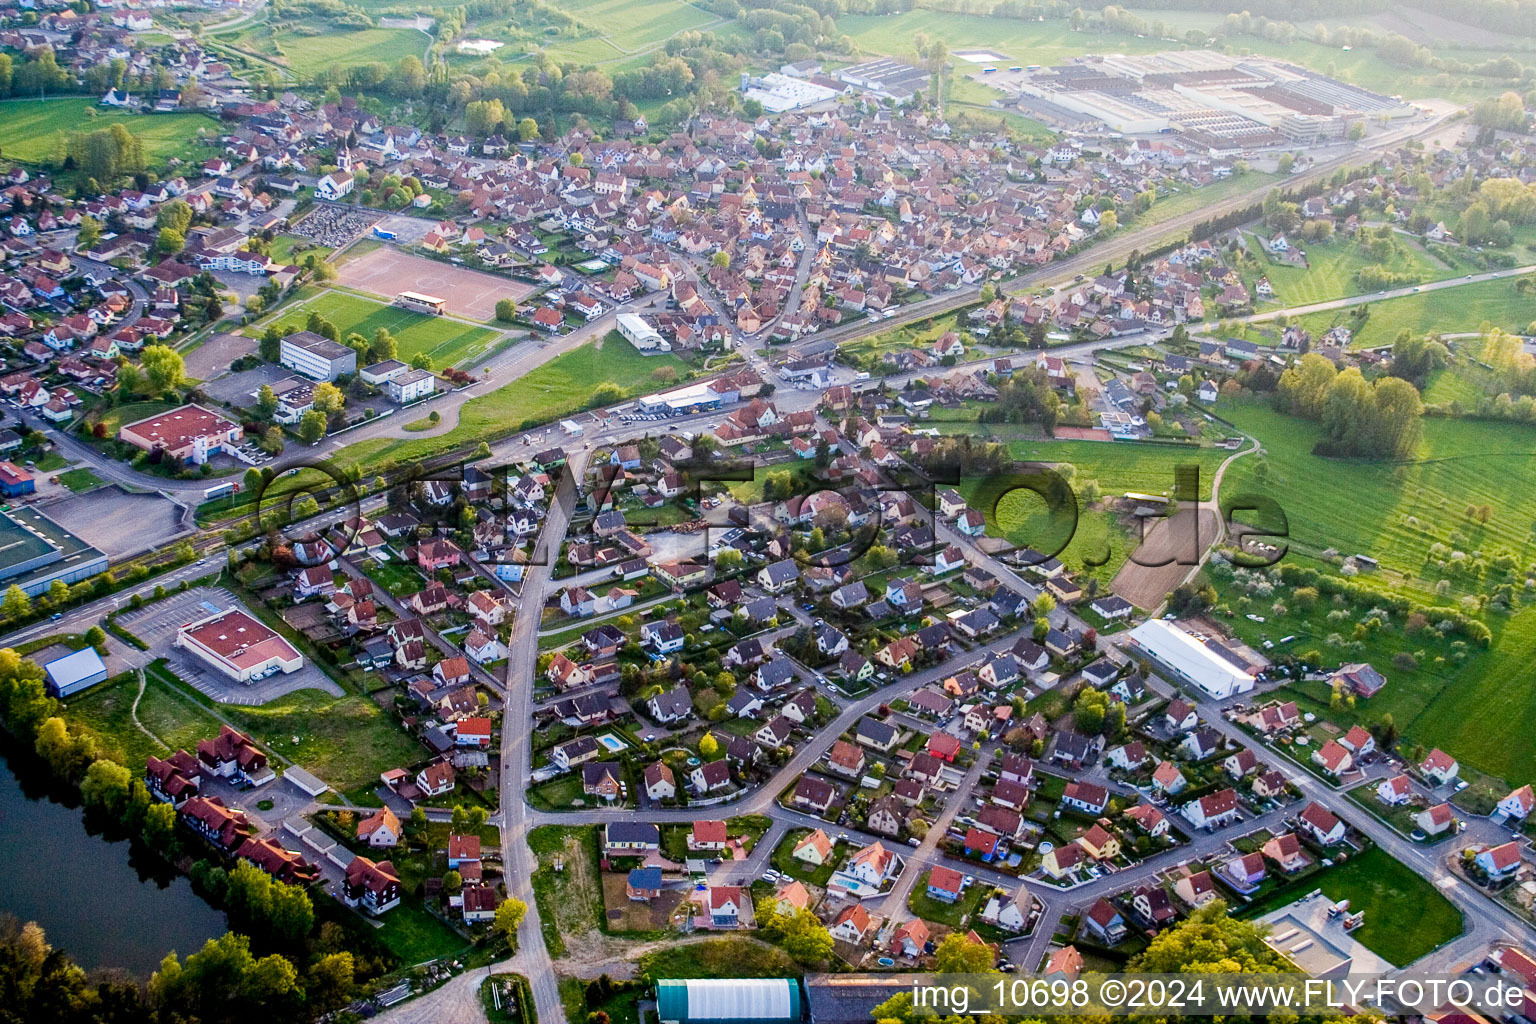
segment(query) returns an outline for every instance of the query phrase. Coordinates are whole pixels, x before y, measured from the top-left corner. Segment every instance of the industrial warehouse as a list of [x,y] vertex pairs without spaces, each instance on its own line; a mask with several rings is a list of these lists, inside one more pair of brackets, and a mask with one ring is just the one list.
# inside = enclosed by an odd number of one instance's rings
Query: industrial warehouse
[[801,1020],[803,1011],[800,983],[792,978],[772,979],[711,979],[661,980],[657,982],[657,1015],[662,1024],[792,1024]]
[[1179,133],[1188,144],[1208,150],[1213,157],[1251,149],[1317,144],[1344,139],[1351,125],[1365,119],[1403,119],[1416,113],[1411,105],[1336,80],[1285,62],[1259,56],[1235,56],[1204,49],[1143,55],[1098,55],[1076,58],[1073,63],[1016,74],[988,75],[987,84],[1018,91],[1021,109],[1044,120],[1069,127],[1088,123],[1122,134]]
[[1214,639],[1202,639],[1173,623],[1158,619],[1150,619],[1129,631],[1124,645],[1132,652],[1143,654],[1178,680],[1189,683],[1215,699],[1223,699],[1252,690],[1256,682],[1255,667],[1240,653]]

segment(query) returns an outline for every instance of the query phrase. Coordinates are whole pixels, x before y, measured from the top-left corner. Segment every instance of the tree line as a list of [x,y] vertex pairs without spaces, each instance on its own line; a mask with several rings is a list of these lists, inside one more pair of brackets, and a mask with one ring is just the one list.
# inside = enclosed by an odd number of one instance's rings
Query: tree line
[[175,809],[151,797],[140,775],[123,764],[119,752],[107,749],[93,732],[69,725],[45,689],[43,668],[9,648],[0,650],[0,723],[16,744],[30,749],[59,784],[77,790],[89,818],[174,864],[192,863],[188,872],[195,886],[210,902],[226,910],[233,929],[183,959],[169,952],[146,985],[126,978],[90,976],[60,951],[52,950],[36,924],[0,923],[0,1024],[53,1020],[131,1024],[237,1024],[246,1020],[307,1021],[347,1005],[359,980],[381,974],[390,963],[374,941],[333,920],[321,922],[307,890],[275,880],[248,862],[228,867],[200,841],[177,827]]

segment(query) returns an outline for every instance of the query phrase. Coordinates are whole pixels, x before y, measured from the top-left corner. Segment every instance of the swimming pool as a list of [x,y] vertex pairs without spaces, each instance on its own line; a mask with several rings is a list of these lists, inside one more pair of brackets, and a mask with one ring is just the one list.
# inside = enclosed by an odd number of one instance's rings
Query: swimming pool
[[617,752],[623,750],[626,745],[622,740],[610,733],[597,737],[597,741],[608,750],[612,752]]

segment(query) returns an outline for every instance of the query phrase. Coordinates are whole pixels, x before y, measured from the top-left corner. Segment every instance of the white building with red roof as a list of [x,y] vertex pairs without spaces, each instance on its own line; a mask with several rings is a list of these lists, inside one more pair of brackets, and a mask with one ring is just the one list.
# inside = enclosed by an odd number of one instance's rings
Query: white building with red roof
[[304,666],[303,656],[289,641],[240,608],[230,608],[183,625],[178,631],[174,646],[188,651],[237,682],[250,683],[278,672],[289,674],[297,671]]

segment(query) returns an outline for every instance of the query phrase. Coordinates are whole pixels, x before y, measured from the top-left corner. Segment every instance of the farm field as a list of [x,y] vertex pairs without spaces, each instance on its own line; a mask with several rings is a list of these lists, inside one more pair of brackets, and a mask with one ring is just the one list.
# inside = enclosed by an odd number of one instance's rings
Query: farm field
[[[951,51],[968,48],[989,48],[1015,61],[1047,65],[1064,62],[1084,53],[1147,53],[1180,48],[1184,43],[1121,32],[1087,34],[1073,31],[1066,20],[1028,21],[918,9],[891,15],[846,15],[838,18],[838,31],[849,34],[862,52],[901,56],[912,54],[911,38],[917,33],[944,40]],[[1362,47],[1347,51],[1301,39],[1287,43],[1245,36],[1232,40],[1235,47],[1286,59],[1335,75],[1342,80],[1386,94],[1400,94],[1407,98],[1443,97],[1461,102],[1501,92],[1509,83],[1496,79],[1467,78],[1426,70],[1409,70],[1384,60],[1372,50]],[[1149,20],[1161,20],[1182,32],[1193,27],[1209,27],[1196,21],[1200,14],[1176,22],[1177,12],[1145,12]],[[1220,16],[1207,16],[1213,25]]]
[[1536,314],[1529,296],[1518,293],[1515,287],[1515,277],[1469,283],[1447,290],[1414,294],[1367,304],[1369,314],[1362,327],[1348,308],[1291,317],[1291,322],[1304,327],[1316,338],[1340,323],[1354,330],[1351,348],[1370,347],[1390,344],[1401,330],[1407,329],[1415,333],[1460,333],[1477,331],[1484,320],[1506,331],[1522,332]]
[[[1355,279],[1356,273],[1365,266],[1376,264],[1362,243],[1338,236],[1326,243],[1303,244],[1310,264],[1306,269],[1270,261],[1263,251],[1263,240],[1258,234],[1250,234],[1247,240],[1261,268],[1248,283],[1250,287],[1261,277],[1267,277],[1277,296],[1268,305],[1287,307],[1306,305],[1361,294],[1364,290]],[[1412,275],[1418,281],[1439,280],[1456,275],[1456,268],[1445,266],[1411,242],[1399,238],[1393,257],[1381,264],[1393,272]]]
[[[1433,597],[1435,580],[1421,575],[1431,544],[1439,541],[1464,550],[1509,551],[1524,565],[1536,556],[1536,539],[1528,528],[1536,518],[1536,429],[1524,424],[1426,418],[1420,451],[1411,462],[1323,459],[1311,453],[1322,432],[1318,424],[1283,415],[1258,402],[1234,402],[1223,414],[1264,445],[1263,465],[1252,456],[1234,462],[1223,482],[1223,497],[1250,492],[1272,496],[1286,511],[1292,550],[1315,556],[1330,546],[1346,554],[1363,553],[1379,559],[1382,569],[1373,582],[1424,600]],[[1493,511],[1488,524],[1467,520],[1464,509],[1487,504]]]
[[[641,5],[624,0],[565,0],[560,7],[583,22],[599,30],[619,51],[630,52],[657,44],[678,33],[696,29],[720,20],[717,16],[682,0],[654,0]],[[551,49],[559,51],[564,48],[558,44]]]
[[328,290],[302,294],[298,302],[246,330],[247,335],[258,337],[268,324],[276,324],[285,332],[303,329],[310,313],[318,312],[335,325],[343,338],[354,332],[371,339],[377,327],[385,327],[399,342],[399,358],[408,362],[420,354],[428,354],[435,369],[465,366],[489,349],[500,333],[487,328],[470,326],[458,321],[417,313],[341,291]]
[[[472,22],[464,35],[507,43],[491,57],[512,66],[527,63],[531,52],[542,49],[558,62],[572,62],[580,65],[601,64],[608,72],[627,68],[632,57],[650,51],[675,34],[691,30],[706,30],[725,23],[716,15],[682,0],[663,0],[639,6],[619,0],[573,0],[559,5],[560,11],[577,20],[575,25],[557,26],[533,9],[520,9],[516,20],[509,22],[501,17]],[[486,59],[470,53],[453,53],[449,62],[469,66]]]
[[217,137],[218,122],[200,113],[140,114],[110,110],[87,98],[70,97],[57,99],[8,101],[4,107],[4,153],[7,158],[33,164],[52,162],[63,140],[74,131],[94,131],[120,122],[142,142],[146,161],[151,166],[161,165],[171,158],[201,162],[196,141],[201,130],[211,137]]
[[232,37],[222,37],[222,41],[296,69],[310,68],[323,65],[342,65],[381,62],[391,64],[408,55],[422,56],[429,42],[427,35],[412,29],[366,28],[341,30],[322,20],[302,23],[307,27],[321,29],[318,35],[307,35],[286,25],[275,28],[265,24],[249,28]]
[[[1310,454],[1319,427],[1252,403],[1236,403],[1225,415],[1265,444],[1265,471],[1251,456],[1234,462],[1223,482],[1223,497],[1247,493],[1270,495],[1282,505],[1287,517],[1291,563],[1318,565],[1324,548],[1376,556],[1382,566],[1363,580],[1429,605],[1454,605],[1462,594],[1480,590],[1454,578],[1447,594],[1436,594],[1437,577],[1425,572],[1430,545],[1438,541],[1461,551],[1509,552],[1522,567],[1536,557],[1530,523],[1536,519],[1536,428],[1521,424],[1432,418],[1424,420],[1424,440],[1415,461],[1402,463],[1326,460]],[[1256,624],[1237,613],[1224,621],[1249,644],[1293,634],[1296,650],[1319,649],[1326,664],[1368,659],[1390,680],[1385,691],[1354,709],[1330,709],[1326,688],[1289,687],[1306,709],[1340,724],[1372,724],[1389,711],[1406,740],[1441,747],[1475,768],[1518,784],[1536,776],[1536,754],[1524,740],[1536,726],[1536,607],[1522,602],[1518,589],[1513,612],[1486,614],[1493,641],[1486,652],[1427,629],[1408,637],[1395,627],[1377,631],[1362,646],[1344,650],[1328,640],[1351,633],[1351,621],[1329,622],[1327,601],[1306,612],[1290,604],[1282,616],[1260,603],[1266,622]],[[1484,525],[1465,516],[1467,506],[1490,506],[1490,521]],[[1392,661],[1399,654],[1412,655],[1417,667],[1401,668]]]

